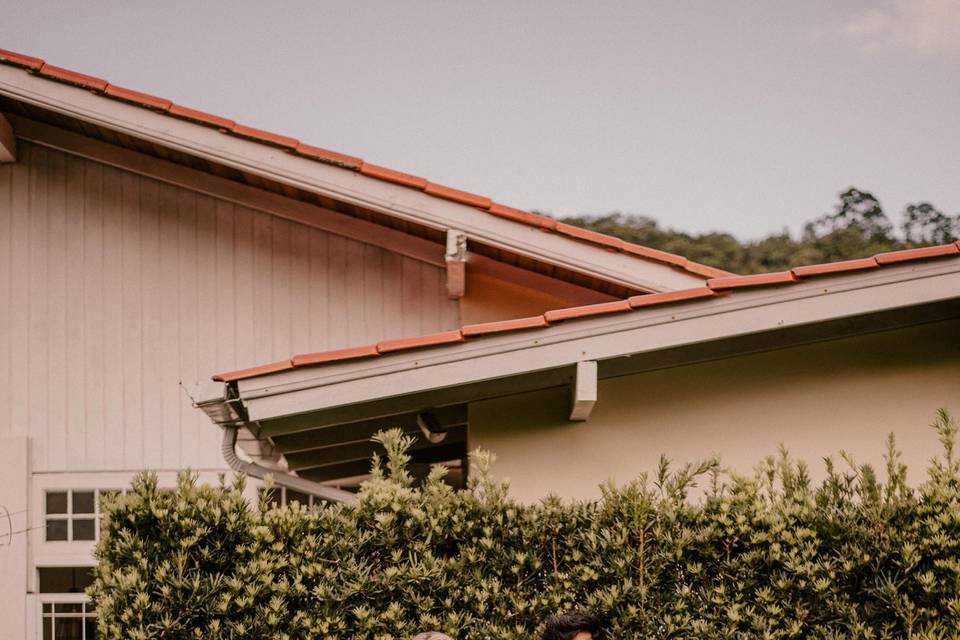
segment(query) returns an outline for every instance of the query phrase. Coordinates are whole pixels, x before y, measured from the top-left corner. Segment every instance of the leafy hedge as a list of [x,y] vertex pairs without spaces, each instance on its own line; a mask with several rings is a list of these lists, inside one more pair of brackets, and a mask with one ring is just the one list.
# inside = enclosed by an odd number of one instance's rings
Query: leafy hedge
[[891,437],[884,480],[843,456],[840,465],[828,461],[828,479],[814,488],[803,465],[783,455],[765,460],[751,478],[724,473],[715,462],[672,468],[665,460],[657,473],[622,487],[605,487],[602,500],[571,503],[552,498],[535,505],[521,505],[509,499],[505,485],[489,479],[490,456],[475,454],[469,489],[456,492],[444,484],[438,469],[417,489],[406,469],[408,441],[396,431],[378,436],[389,454],[361,491],[358,504],[308,510],[300,506],[251,508],[242,495],[242,479],[221,487],[200,486],[183,474],[175,491],[162,491],[152,475],[139,476],[131,493],[110,499],[97,552],[99,563],[93,588],[102,636],[112,638],[406,638],[421,630],[440,629],[459,639],[531,638],[544,617],[562,610],[584,609],[608,619],[611,638],[955,638],[960,627],[960,464],[955,455],[956,428],[943,411],[936,422],[943,446],[920,487],[909,488]]

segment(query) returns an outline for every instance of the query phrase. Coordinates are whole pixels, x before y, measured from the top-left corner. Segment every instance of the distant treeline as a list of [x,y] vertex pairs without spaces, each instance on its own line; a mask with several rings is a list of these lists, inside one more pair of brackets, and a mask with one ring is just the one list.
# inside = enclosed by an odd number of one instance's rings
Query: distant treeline
[[839,200],[834,211],[808,222],[799,238],[794,238],[786,231],[755,241],[741,242],[729,233],[714,232],[693,234],[661,228],[657,221],[646,216],[616,213],[599,216],[578,216],[563,218],[564,222],[615,236],[631,242],[681,255],[698,262],[736,273],[746,274],[784,270],[795,266],[865,257],[881,252],[953,242],[960,236],[960,214],[948,216],[927,201],[908,205],[901,214],[899,225],[894,225],[872,193],[851,187],[839,195]]

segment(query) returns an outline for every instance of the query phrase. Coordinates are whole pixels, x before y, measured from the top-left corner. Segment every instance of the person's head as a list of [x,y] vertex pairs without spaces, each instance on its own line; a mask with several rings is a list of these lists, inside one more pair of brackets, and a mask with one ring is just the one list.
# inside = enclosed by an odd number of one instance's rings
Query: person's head
[[425,631],[427,632],[422,632],[413,637],[412,640],[453,640],[448,636],[440,632],[434,631]]
[[598,619],[589,615],[577,613],[565,613],[548,619],[544,629],[540,636],[540,640],[599,640],[601,636],[601,625]]

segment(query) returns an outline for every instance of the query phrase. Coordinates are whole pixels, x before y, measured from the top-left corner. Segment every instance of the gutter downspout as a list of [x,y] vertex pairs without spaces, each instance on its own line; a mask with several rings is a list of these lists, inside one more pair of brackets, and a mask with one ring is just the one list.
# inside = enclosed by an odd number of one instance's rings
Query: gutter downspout
[[222,425],[224,430],[221,449],[224,460],[231,469],[237,472],[263,480],[267,475],[271,476],[275,484],[304,493],[310,494],[332,502],[354,503],[357,499],[356,495],[351,492],[328,486],[286,473],[266,468],[256,463],[242,460],[236,453],[236,443],[238,427],[234,425]]

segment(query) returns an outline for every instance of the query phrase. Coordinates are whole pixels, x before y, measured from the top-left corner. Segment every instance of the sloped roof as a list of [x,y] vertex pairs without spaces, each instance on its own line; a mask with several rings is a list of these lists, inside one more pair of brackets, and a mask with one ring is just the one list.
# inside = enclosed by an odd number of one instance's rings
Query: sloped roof
[[726,276],[727,272],[689,260],[685,257],[624,241],[618,238],[559,222],[547,216],[535,214],[495,202],[490,198],[432,182],[424,178],[370,163],[360,158],[304,143],[294,138],[240,124],[230,119],[175,104],[170,100],[111,84],[106,80],[48,64],[42,59],[6,50],[0,49],[0,63],[21,68],[30,73],[46,79],[79,87],[106,98],[120,101],[215,129],[222,133],[278,148],[298,156],[359,173],[365,176],[420,191],[430,196],[473,207],[487,214],[565,236],[608,250],[667,265],[703,278]]
[[732,293],[740,289],[776,285],[790,285],[806,279],[842,273],[879,268],[906,262],[948,257],[960,258],[960,241],[951,244],[882,253],[869,258],[796,267],[788,271],[744,276],[723,276],[707,280],[705,286],[678,291],[634,296],[624,300],[547,311],[537,316],[462,326],[460,329],[422,336],[382,341],[376,344],[345,349],[296,355],[286,360],[241,370],[214,375],[214,381],[230,382],[294,369],[350,360],[374,357],[393,352],[449,344],[455,344],[496,334],[548,327],[555,323],[581,318],[622,313],[657,306],[677,305],[689,301]]

